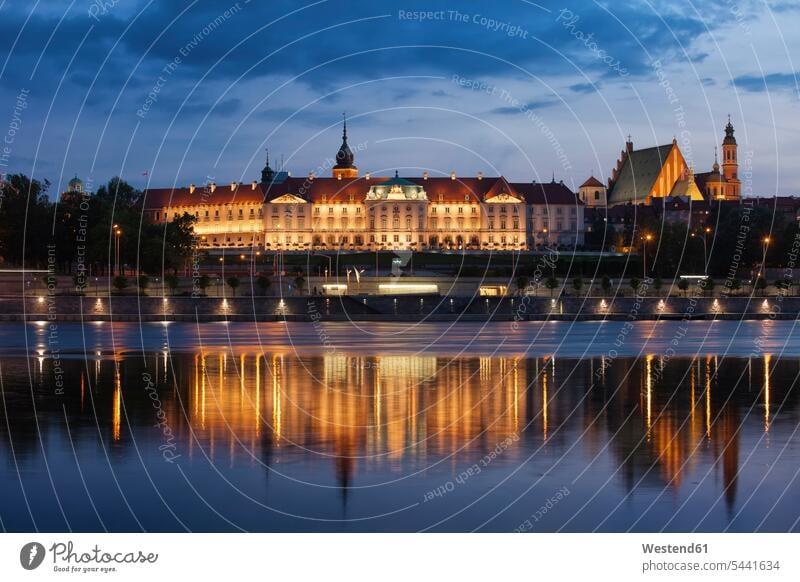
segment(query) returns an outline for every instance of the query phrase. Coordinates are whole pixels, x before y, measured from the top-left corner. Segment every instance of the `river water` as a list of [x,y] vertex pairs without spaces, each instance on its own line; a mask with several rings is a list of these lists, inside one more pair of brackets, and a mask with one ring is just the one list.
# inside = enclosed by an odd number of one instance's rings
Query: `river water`
[[0,492],[0,525],[7,531],[736,531],[800,530],[800,448],[797,380],[800,373],[800,340],[792,322],[725,322],[711,322],[422,324],[381,323],[145,324],[0,324]]

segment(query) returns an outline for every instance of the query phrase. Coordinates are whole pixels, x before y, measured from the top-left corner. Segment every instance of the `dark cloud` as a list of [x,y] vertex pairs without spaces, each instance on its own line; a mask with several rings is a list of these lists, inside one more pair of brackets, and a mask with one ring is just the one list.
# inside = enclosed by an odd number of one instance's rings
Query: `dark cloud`
[[519,107],[507,106],[495,108],[490,113],[502,115],[517,115],[522,114],[526,111],[538,110],[547,108],[561,103],[561,100],[555,99],[546,99],[531,101]]
[[[556,97],[530,98],[549,93],[543,86],[567,87],[566,100],[614,86],[628,87],[632,79],[653,78],[652,59],[660,59],[665,67],[708,58],[697,47],[709,30],[734,22],[737,16],[717,2],[705,22],[688,12],[658,13],[657,3],[574,0],[566,12],[561,1],[539,0],[544,9],[520,0],[455,2],[451,0],[321,1],[272,0],[268,1],[224,0],[119,2],[92,19],[86,10],[90,2],[41,2],[31,15],[35,3],[18,1],[4,3],[0,23],[0,63],[9,57],[0,79],[0,98],[7,107],[21,86],[31,90],[30,128],[41,122],[54,102],[39,155],[52,159],[67,159],[70,169],[94,167],[96,176],[118,172],[129,140],[137,131],[127,162],[137,167],[150,167],[154,144],[166,142],[161,154],[191,136],[203,121],[225,135],[194,142],[187,173],[206,166],[229,136],[224,130],[238,131],[226,170],[242,163],[233,156],[261,147],[260,141],[282,122],[287,143],[301,142],[337,121],[342,110],[354,113],[354,129],[358,128],[357,113],[410,105],[428,98],[457,97],[461,106],[502,116],[520,115],[522,109],[497,98],[452,85],[453,74],[509,88],[528,96],[527,110],[538,110],[560,104]],[[371,117],[364,131],[380,126],[385,136],[416,121],[405,112],[402,118],[384,122],[388,115]],[[440,111],[434,124],[439,135],[460,133],[464,120],[444,120]],[[767,88],[796,91],[792,75],[768,74]],[[747,91],[764,91],[764,81],[757,77],[738,77],[734,83]],[[36,149],[36,139],[28,147],[21,137],[15,154],[26,160]],[[136,115],[156,87],[159,91],[145,119]],[[413,16],[413,11],[435,12],[438,18],[423,21]],[[299,168],[316,165],[300,153],[294,158]],[[772,4],[774,10],[792,9],[787,0]],[[77,140],[65,152],[73,129]],[[438,82],[409,76],[442,77]],[[520,82],[531,83],[531,89],[519,90]],[[575,82],[588,77],[597,83]],[[52,167],[43,159],[37,167]]]
[[599,88],[599,84],[587,83],[579,83],[568,86],[568,88],[572,91],[579,94],[588,94],[596,92]]
[[800,84],[800,76],[796,73],[792,74],[780,73],[773,73],[763,76],[749,75],[745,75],[734,78],[731,83],[737,87],[750,92],[783,91],[791,91],[798,94],[798,87]]

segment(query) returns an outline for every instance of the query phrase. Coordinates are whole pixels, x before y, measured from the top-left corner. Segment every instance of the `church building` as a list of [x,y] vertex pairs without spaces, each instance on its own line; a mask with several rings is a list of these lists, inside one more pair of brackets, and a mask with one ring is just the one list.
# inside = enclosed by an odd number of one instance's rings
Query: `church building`
[[[738,177],[737,145],[732,124],[729,117],[722,144],[723,162],[721,172],[716,153],[712,171],[696,174],[687,164],[675,139],[671,144],[635,150],[630,137],[608,180],[607,195],[607,205],[612,206],[622,204],[651,204],[669,197],[678,197],[692,201],[721,200],[735,201],[741,198],[741,183]],[[590,184],[591,178],[585,185],[587,194],[600,190]],[[583,186],[580,194],[584,194]]]

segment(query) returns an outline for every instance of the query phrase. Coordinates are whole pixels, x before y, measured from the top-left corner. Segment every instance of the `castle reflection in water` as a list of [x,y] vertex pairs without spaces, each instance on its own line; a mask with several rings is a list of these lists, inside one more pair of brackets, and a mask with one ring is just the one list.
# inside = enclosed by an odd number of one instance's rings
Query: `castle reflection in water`
[[[108,448],[119,453],[135,445],[142,451],[142,439],[165,440],[155,425],[161,413],[178,452],[187,464],[200,457],[218,464],[261,463],[266,470],[283,456],[306,455],[333,472],[344,491],[358,473],[375,467],[404,476],[442,461],[457,471],[475,462],[506,439],[514,437],[507,456],[521,464],[542,451],[560,454],[578,446],[590,472],[600,455],[610,455],[616,466],[603,477],[615,480],[629,490],[645,486],[679,490],[689,474],[702,468],[722,478],[718,488],[730,508],[736,500],[741,438],[768,441],[775,413],[797,415],[797,397],[791,389],[799,362],[769,357],[720,360],[716,357],[665,360],[654,356],[632,359],[557,360],[553,358],[396,356],[368,357],[337,354],[303,357],[287,353],[266,354],[209,351],[201,354],[167,354],[97,356],[90,360],[62,360],[66,396],[55,397],[53,360],[43,357],[3,361],[7,396],[15,378],[27,385],[26,369],[32,374],[36,409],[24,393],[5,399],[0,445],[11,457],[12,446],[36,456],[37,442],[65,436],[64,405],[72,440],[97,430]],[[148,393],[145,377],[149,374],[157,391]]]

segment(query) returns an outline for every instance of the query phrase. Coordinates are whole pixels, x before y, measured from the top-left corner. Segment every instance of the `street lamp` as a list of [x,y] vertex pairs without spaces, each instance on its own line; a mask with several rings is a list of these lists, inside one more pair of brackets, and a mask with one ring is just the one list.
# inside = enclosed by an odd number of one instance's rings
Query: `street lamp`
[[331,273],[332,275],[332,258],[330,255],[317,253],[311,253],[311,256],[319,256],[324,258],[327,259],[328,263],[328,268],[325,272],[325,280],[327,283],[328,279],[328,274]]
[[761,271],[764,276],[766,272],[766,258],[768,247],[771,241],[770,236],[766,236],[762,239],[763,247],[762,262],[762,266]]
[[120,240],[122,233],[122,231],[117,224],[113,225],[115,237],[115,274],[120,274]]
[[652,238],[652,234],[645,234],[643,237],[643,278],[647,278],[646,258],[647,248],[647,244]]
[[[707,273],[708,267],[708,260],[707,239],[706,235],[711,232],[711,227],[705,227],[703,234],[702,239],[704,250],[704,272]],[[696,237],[696,233],[692,232],[690,236],[694,238]]]

